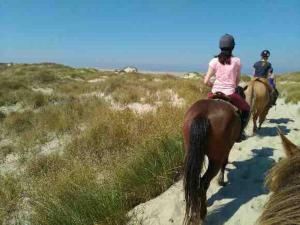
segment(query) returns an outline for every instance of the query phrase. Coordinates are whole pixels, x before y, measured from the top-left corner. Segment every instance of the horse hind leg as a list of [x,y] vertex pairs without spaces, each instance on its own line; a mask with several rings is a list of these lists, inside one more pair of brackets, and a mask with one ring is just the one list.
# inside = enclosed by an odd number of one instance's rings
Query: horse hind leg
[[218,173],[221,167],[221,164],[218,163],[213,161],[209,160],[209,163],[207,171],[205,173],[201,179],[201,181],[203,184],[203,189],[199,191],[201,191],[201,218],[202,220],[206,217],[207,213],[207,191],[209,187],[211,181]]
[[228,163],[228,159],[227,157],[223,164],[221,168],[221,172],[218,178],[218,184],[221,186],[225,186],[226,184],[226,182],[224,180],[224,175],[226,166]]
[[266,109],[260,114],[259,119],[259,129],[261,129],[261,127],[266,118],[266,117],[268,113],[268,109]]
[[256,112],[255,115],[254,113],[252,120],[253,118],[253,132],[254,134],[257,130],[257,122],[258,116]]

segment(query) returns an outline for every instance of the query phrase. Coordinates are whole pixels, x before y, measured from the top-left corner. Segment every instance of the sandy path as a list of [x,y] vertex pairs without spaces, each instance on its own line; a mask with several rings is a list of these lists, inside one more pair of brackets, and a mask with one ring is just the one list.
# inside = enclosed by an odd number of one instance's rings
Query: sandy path
[[[265,174],[268,170],[279,158],[284,156],[283,153],[280,140],[276,132],[276,126],[279,126],[284,133],[292,140],[299,144],[298,140],[300,136],[300,104],[296,105],[284,104],[283,100],[279,99],[277,107],[271,109],[263,126],[256,136],[249,137],[246,141],[235,145],[232,150],[229,158],[230,164],[228,163],[225,180],[229,181],[228,186],[220,188],[214,179],[208,191],[208,215],[204,224],[208,224],[217,225],[221,224],[232,225],[253,225],[259,216],[264,204],[268,199],[268,192],[263,186]],[[133,209],[130,213],[136,216],[128,225],[144,224],[142,225],[166,225],[171,224],[178,225],[182,224],[185,210],[182,183],[182,179],[158,197],[138,206]]]

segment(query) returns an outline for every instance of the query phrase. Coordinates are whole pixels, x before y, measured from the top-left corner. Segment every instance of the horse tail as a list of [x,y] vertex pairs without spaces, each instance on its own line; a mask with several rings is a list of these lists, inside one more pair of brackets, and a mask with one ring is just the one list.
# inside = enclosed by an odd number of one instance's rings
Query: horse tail
[[208,137],[210,129],[210,123],[208,119],[204,117],[198,117],[193,120],[190,127],[189,136],[189,145],[187,153],[185,158],[184,179],[184,184],[186,207],[186,212],[184,222],[184,224],[188,225],[194,223],[194,222],[199,223],[201,219],[201,198],[205,193],[203,185],[200,181],[201,177],[201,172],[203,167],[205,156],[205,152],[208,141]]
[[253,112],[254,108],[255,100],[255,96],[254,85],[256,80],[252,80],[249,84],[247,88],[248,89],[246,95],[246,101],[249,105],[251,109],[251,112]]

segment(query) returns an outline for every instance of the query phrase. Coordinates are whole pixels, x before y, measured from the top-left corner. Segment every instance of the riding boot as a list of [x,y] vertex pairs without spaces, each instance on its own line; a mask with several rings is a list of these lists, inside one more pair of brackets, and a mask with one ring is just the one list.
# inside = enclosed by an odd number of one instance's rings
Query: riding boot
[[273,97],[272,105],[276,105],[277,97],[278,99],[279,94],[278,90],[275,88],[274,88],[272,93]]
[[278,93],[277,89],[274,88],[271,92],[270,95],[270,99],[269,106],[271,107],[275,105],[276,105],[276,101],[278,97],[279,93]]
[[247,125],[250,113],[249,111],[242,111],[240,115],[241,119],[241,129],[239,139],[238,138],[237,142],[242,142],[240,141],[246,140],[246,136],[244,130],[244,129],[246,126]]

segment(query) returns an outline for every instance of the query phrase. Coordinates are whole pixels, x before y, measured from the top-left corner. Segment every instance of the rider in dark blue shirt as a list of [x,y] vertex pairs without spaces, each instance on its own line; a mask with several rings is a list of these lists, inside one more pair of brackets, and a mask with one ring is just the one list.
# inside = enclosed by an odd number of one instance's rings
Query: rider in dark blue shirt
[[268,79],[270,85],[273,89],[273,90],[270,94],[271,99],[270,106],[275,105],[276,105],[276,101],[279,93],[278,92],[276,88],[275,77],[273,73],[273,70],[272,65],[268,60],[270,53],[268,50],[264,50],[261,54],[261,60],[257,62],[253,65],[254,69],[254,77],[256,77]]
[[270,57],[270,52],[268,50],[264,50],[261,54],[261,58],[262,57],[260,61],[256,62],[253,66],[255,70],[254,75],[254,77],[268,78],[271,73],[272,75],[273,71],[272,64],[269,62],[268,61],[269,55]]

